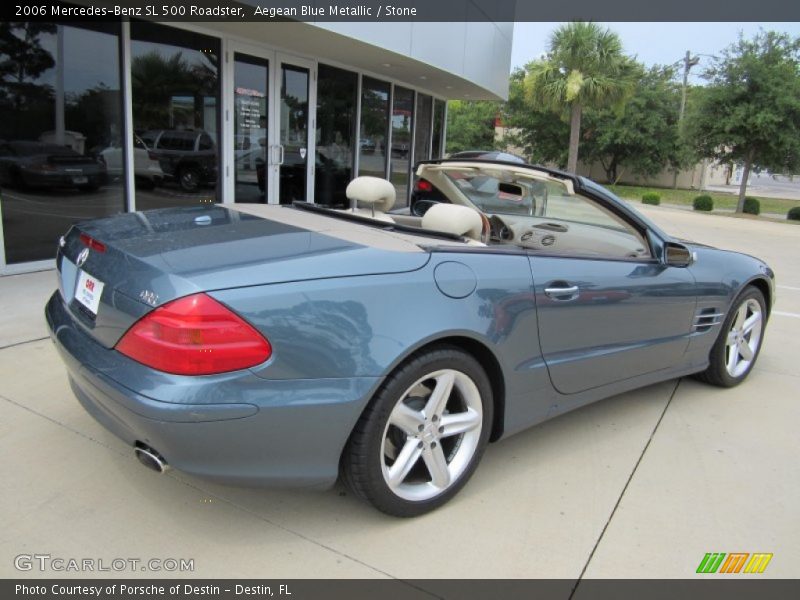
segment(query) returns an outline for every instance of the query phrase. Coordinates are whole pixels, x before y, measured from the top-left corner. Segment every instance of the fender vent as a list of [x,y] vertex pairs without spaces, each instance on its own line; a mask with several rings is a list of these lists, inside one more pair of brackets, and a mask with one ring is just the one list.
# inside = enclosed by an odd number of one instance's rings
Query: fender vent
[[698,311],[694,319],[693,326],[693,330],[696,332],[708,332],[712,327],[721,323],[725,316],[724,313],[720,313],[714,308],[703,308]]

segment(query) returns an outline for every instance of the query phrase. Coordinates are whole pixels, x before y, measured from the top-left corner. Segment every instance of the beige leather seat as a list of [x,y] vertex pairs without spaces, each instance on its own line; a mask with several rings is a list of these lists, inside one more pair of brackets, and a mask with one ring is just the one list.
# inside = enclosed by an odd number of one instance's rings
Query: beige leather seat
[[346,189],[346,195],[354,207],[343,211],[366,217],[388,222],[394,222],[391,216],[384,214],[393,207],[396,199],[395,186],[385,179],[369,176],[361,176],[351,180]]
[[442,203],[431,205],[423,217],[421,225],[423,229],[441,231],[467,237],[474,243],[483,245],[480,240],[483,227],[483,221],[479,213],[474,209],[464,206]]

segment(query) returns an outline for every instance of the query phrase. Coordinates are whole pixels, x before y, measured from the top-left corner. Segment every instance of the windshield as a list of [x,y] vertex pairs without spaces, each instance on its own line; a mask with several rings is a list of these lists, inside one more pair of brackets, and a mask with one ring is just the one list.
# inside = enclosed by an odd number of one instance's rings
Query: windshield
[[492,214],[523,215],[535,216],[542,214],[548,198],[566,196],[570,193],[565,185],[556,181],[544,180],[507,170],[486,168],[449,168],[442,171],[445,178],[463,194],[482,212]]

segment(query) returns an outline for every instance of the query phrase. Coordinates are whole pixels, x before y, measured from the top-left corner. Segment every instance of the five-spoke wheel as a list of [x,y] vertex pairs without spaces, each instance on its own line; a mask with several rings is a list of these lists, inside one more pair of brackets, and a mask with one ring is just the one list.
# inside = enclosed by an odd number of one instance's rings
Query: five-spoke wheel
[[739,377],[749,369],[753,362],[760,345],[763,326],[763,311],[758,301],[754,298],[750,298],[740,304],[729,330],[726,341],[726,368],[731,377]]
[[384,433],[381,453],[383,458],[382,472],[386,483],[395,494],[407,500],[428,500],[446,490],[453,481],[457,480],[469,464],[479,444],[482,424],[482,406],[480,394],[476,385],[465,373],[451,369],[443,369],[423,376],[406,390],[390,414]]
[[722,326],[721,332],[710,353],[708,369],[696,376],[701,380],[721,387],[731,387],[743,381],[752,369],[760,351],[766,319],[766,304],[762,292],[755,287],[749,286],[742,291],[732,304],[731,308]]
[[419,355],[401,367],[389,377],[361,418],[349,441],[342,463],[344,479],[355,492],[383,511],[398,516],[414,516],[436,508],[448,500],[464,485],[479,461],[489,437],[492,411],[491,387],[484,371],[473,357],[455,348],[443,347]]

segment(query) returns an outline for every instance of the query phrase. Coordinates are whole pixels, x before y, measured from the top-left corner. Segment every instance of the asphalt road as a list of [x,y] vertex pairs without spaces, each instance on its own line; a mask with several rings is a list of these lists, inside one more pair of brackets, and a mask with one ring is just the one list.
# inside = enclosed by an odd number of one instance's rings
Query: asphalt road
[[[752,174],[749,179],[747,189],[748,195],[796,200],[800,200],[800,175],[794,177],[781,175],[772,175],[761,173],[763,174]],[[739,186],[735,185],[723,186],[709,186],[708,190],[721,192],[738,193]]]

